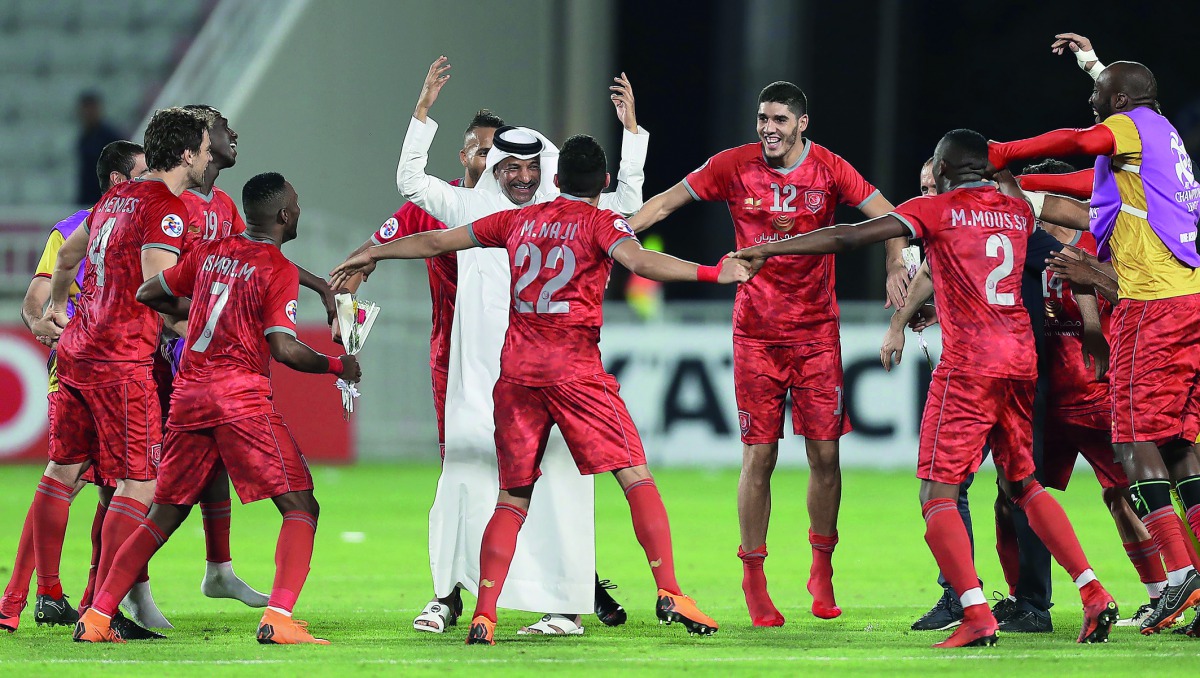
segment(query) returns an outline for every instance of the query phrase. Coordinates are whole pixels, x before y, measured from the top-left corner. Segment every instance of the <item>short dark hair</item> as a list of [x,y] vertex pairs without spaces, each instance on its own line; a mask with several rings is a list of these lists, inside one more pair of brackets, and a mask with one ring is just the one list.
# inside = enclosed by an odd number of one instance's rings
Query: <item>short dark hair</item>
[[607,169],[606,155],[602,147],[593,137],[580,134],[568,138],[560,149],[557,173],[559,190],[563,193],[579,197],[589,198],[598,196],[605,186]]
[[942,141],[948,143],[947,152],[943,154],[952,166],[958,167],[978,164],[982,160],[982,166],[986,166],[988,159],[988,146],[987,139],[981,134],[973,130],[962,128],[949,131],[945,134]]
[[242,197],[243,213],[261,218],[274,213],[283,207],[281,203],[285,190],[286,179],[280,174],[276,172],[269,172],[256,175],[245,183],[242,190]]
[[182,154],[186,149],[198,154],[203,142],[203,136],[208,128],[208,120],[206,116],[198,112],[178,107],[156,110],[147,127],[145,134],[146,161],[151,171],[168,171],[182,164]]
[[212,106],[205,104],[190,104],[182,107],[183,109],[195,112],[202,115],[206,118],[210,130],[217,121],[223,114],[219,110]]
[[119,140],[107,144],[102,150],[96,165],[96,173],[100,188],[102,192],[107,192],[112,186],[109,179],[111,172],[118,172],[128,178],[132,178],[132,172],[137,156],[145,153],[143,147],[133,142],[125,140]]
[[1028,166],[1023,170],[1022,174],[1065,174],[1075,172],[1076,168],[1068,163],[1057,159],[1045,159],[1038,163],[1032,164]]
[[792,83],[785,81],[777,81],[766,86],[760,93],[757,103],[778,103],[786,105],[797,118],[807,114],[807,97],[799,87]]
[[469,125],[464,132],[464,137],[479,128],[488,128],[497,129],[506,125],[504,120],[499,116],[490,110],[485,108],[478,111],[472,119]]

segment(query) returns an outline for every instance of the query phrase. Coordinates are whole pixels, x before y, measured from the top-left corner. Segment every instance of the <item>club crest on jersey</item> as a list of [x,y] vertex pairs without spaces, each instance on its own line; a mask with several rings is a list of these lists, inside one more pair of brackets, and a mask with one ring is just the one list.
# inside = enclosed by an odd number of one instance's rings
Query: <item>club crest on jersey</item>
[[804,202],[809,211],[815,214],[821,210],[825,204],[826,196],[824,192],[819,190],[809,190],[804,192]]
[[618,219],[613,222],[613,228],[618,231],[626,234],[630,236],[636,236],[636,235],[630,224],[624,219]]
[[297,310],[297,300],[292,300],[287,303],[285,308],[285,312],[290,321],[294,324],[296,322]]
[[184,221],[178,216],[174,214],[169,214],[164,216],[161,222],[161,227],[164,233],[172,237],[180,237],[184,234],[185,226]]
[[394,216],[385,221],[378,231],[382,239],[390,239],[395,236],[398,231],[399,226],[398,221]]
[[751,416],[747,411],[739,410],[738,415],[739,425],[742,436],[748,436],[750,430],[751,420]]
[[154,444],[149,451],[150,461],[156,469],[159,467],[161,460],[161,444]]

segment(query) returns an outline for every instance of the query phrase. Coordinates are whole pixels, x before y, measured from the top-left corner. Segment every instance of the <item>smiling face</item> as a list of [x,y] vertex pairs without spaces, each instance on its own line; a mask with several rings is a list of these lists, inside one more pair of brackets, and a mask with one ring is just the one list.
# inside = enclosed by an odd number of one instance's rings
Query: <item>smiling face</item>
[[210,129],[210,134],[213,159],[224,168],[233,167],[236,163],[238,135],[228,125],[228,120],[222,116],[218,116]]
[[515,204],[522,205],[529,203],[533,198],[540,186],[541,176],[540,156],[536,156],[527,160],[523,160],[513,156],[508,156],[500,161],[493,169],[494,177],[507,197]]
[[190,151],[184,151],[184,159],[187,169],[188,188],[195,188],[202,185],[209,163],[213,161],[212,147],[209,132],[205,129],[198,154]]
[[801,149],[797,145],[801,134],[807,126],[809,116],[805,115],[798,117],[784,104],[773,102],[764,102],[759,105],[757,120],[757,133],[762,144],[763,154],[771,165],[785,166],[798,155]]

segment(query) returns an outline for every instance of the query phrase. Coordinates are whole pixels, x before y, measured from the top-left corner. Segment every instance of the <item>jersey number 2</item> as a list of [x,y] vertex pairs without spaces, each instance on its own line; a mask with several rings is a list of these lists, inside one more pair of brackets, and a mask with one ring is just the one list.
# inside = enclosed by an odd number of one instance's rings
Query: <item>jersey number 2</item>
[[1011,241],[1005,234],[992,234],[986,242],[986,255],[991,258],[1001,257],[1001,262],[988,275],[986,279],[986,294],[988,303],[1001,306],[1015,306],[1015,296],[1011,293],[998,293],[998,286],[1013,270],[1013,249]]
[[191,346],[191,350],[197,352],[204,352],[208,347],[210,343],[220,316],[227,303],[229,295],[229,288],[227,283],[213,282],[210,293],[218,298],[212,306],[208,317],[200,336]]
[[558,314],[569,313],[571,305],[566,301],[553,301],[553,294],[565,286],[573,277],[576,266],[576,258],[573,251],[568,246],[556,246],[551,249],[546,257],[544,267],[553,270],[561,263],[563,268],[555,277],[545,283],[535,303],[520,299],[521,292],[536,280],[543,267],[543,260],[541,250],[534,243],[522,243],[515,252],[514,262],[517,267],[524,265],[528,260],[529,266],[517,280],[513,289],[514,308],[519,313]]

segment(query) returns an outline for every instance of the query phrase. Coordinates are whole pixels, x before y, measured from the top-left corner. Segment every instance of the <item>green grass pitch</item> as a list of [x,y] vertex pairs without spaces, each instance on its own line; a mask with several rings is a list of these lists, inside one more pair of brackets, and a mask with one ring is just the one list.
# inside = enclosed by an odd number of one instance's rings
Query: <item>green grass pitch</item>
[[[415,632],[410,621],[430,596],[425,523],[437,476],[436,466],[365,466],[316,468],[317,497],[323,505],[312,570],[296,611],[318,635],[331,639],[331,647],[262,647],[252,640],[259,613],[232,601],[210,601],[199,594],[204,554],[199,515],[192,516],[150,566],[155,599],[176,627],[167,640],[110,647],[72,644],[67,628],[36,628],[28,608],[18,634],[0,637],[0,674],[17,676],[101,675],[300,675],[484,673],[502,675],[561,670],[577,674],[657,673],[730,674],[752,671],[868,675],[1182,675],[1195,672],[1200,641],[1170,634],[1146,638],[1129,628],[1116,628],[1107,646],[1075,645],[1080,618],[1078,594],[1064,572],[1055,571],[1054,634],[1032,636],[1004,635],[995,648],[943,651],[929,649],[945,632],[909,632],[909,624],[938,598],[933,560],[923,541],[916,480],[908,472],[847,472],[835,563],[838,600],[845,614],[829,622],[811,617],[805,584],[809,559],[803,471],[776,473],[768,574],[774,599],[789,621],[781,629],[753,629],[742,601],[735,501],[736,471],[664,470],[657,476],[672,522],[679,581],[722,626],[713,638],[689,637],[680,626],[658,626],[653,613],[655,587],[630,525],[627,507],[613,479],[600,477],[597,494],[598,569],[621,586],[614,594],[630,613],[629,624],[611,629],[588,617],[585,636],[569,638],[518,637],[515,629],[538,618],[536,614],[501,611],[496,648],[464,646],[465,622],[442,636]],[[1066,507],[1094,567],[1127,614],[1143,602],[1146,594],[1124,554],[1091,474],[1079,473],[1069,493],[1055,493]],[[262,591],[270,588],[279,516],[269,501],[233,510],[232,549],[237,573]],[[7,578],[19,528],[41,469],[27,467],[0,467],[0,574]],[[76,500],[63,558],[64,583],[75,600],[84,586],[94,494],[89,489]],[[991,527],[994,474],[983,474],[973,489],[978,561],[986,592],[1003,588]]]

